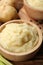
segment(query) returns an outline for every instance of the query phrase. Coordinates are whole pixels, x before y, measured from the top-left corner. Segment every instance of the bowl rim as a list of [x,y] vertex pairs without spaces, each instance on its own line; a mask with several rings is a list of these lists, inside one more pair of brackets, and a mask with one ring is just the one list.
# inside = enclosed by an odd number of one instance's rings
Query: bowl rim
[[[17,53],[12,52],[8,51],[0,46],[0,50],[5,53],[8,54],[12,55],[15,56],[13,55],[18,56],[19,56],[23,55],[21,56],[25,55],[30,54],[34,52],[41,46],[42,42],[42,33],[39,27],[35,24],[29,21],[26,22],[26,20],[13,20],[9,21],[1,25],[0,27],[1,31],[3,27],[4,26],[10,23],[19,23],[17,22],[21,23],[26,23],[32,25],[36,27],[39,35],[39,40],[37,45],[31,50],[29,52]],[[21,21],[22,22],[20,22],[20,21]]]
[[39,9],[41,10],[39,10],[35,8],[34,8],[25,1],[27,0],[24,0],[24,5],[28,6],[27,7],[39,12],[43,12],[43,10]]

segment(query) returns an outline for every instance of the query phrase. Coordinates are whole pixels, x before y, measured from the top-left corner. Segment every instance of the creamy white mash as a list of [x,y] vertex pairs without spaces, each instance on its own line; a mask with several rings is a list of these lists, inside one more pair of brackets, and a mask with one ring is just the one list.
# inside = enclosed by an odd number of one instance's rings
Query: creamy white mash
[[21,24],[17,23],[9,23],[11,24],[7,24],[4,29],[0,32],[0,45],[5,49],[11,52],[15,52],[18,53],[30,51],[31,49],[35,47],[38,41],[38,34],[37,29],[33,26],[29,25],[25,23],[19,23]]
[[43,10],[43,0],[26,0],[28,4],[34,8],[39,10]]

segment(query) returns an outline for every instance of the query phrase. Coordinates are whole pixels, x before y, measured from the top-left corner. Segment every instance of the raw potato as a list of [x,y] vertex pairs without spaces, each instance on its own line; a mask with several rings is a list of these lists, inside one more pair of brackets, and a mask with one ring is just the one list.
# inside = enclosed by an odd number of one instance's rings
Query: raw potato
[[17,12],[15,8],[11,6],[7,5],[9,6],[5,5],[2,5],[4,6],[0,6],[0,21],[5,22],[6,22],[14,18],[16,18]]
[[1,0],[0,3],[0,21],[2,22],[6,22],[10,20],[15,19],[18,17],[17,12],[14,6],[15,0]]
[[20,10],[23,6],[23,0],[15,0],[15,5],[14,5],[17,10]]
[[3,4],[14,6],[15,2],[15,0],[1,0],[1,1],[0,5],[4,5]]

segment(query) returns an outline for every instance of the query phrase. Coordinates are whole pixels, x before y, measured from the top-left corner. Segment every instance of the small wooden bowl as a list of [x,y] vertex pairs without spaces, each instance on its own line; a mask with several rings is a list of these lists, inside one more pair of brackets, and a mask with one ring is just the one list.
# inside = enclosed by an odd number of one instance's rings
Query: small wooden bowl
[[27,52],[21,53],[16,53],[10,52],[6,50],[0,46],[0,54],[1,54],[6,58],[9,60],[14,61],[24,61],[28,59],[31,59],[36,53],[37,51],[38,53],[38,49],[39,50],[42,43],[42,35],[41,31],[38,26],[33,23],[29,21],[28,22],[28,23],[26,22],[28,21],[22,20],[14,20],[10,21],[0,26],[0,33],[6,25],[13,22],[14,23],[21,23],[25,22],[26,23],[31,25],[36,27],[39,37],[39,40],[36,46],[31,50]]
[[27,0],[24,0],[24,7],[29,16],[34,19],[39,20],[43,20],[43,10],[39,10],[35,9],[32,7],[27,3]]

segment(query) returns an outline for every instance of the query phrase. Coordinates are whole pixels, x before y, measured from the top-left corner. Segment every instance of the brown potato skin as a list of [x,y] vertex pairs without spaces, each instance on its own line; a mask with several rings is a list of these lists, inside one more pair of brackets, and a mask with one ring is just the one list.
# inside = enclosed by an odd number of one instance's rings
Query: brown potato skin
[[0,3],[0,5],[4,5],[4,4],[12,6],[14,6],[15,2],[15,0],[1,0]]
[[18,18],[17,17],[17,12],[14,6],[15,0],[1,0],[0,3],[0,22],[6,22],[10,20]]

